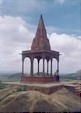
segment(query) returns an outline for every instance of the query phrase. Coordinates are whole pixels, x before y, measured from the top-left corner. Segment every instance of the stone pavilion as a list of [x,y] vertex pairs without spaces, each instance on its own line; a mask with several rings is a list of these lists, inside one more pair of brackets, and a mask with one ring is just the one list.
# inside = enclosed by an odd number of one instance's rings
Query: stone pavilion
[[[33,40],[31,47],[31,50],[23,51],[22,52],[22,71],[21,82],[36,83],[49,83],[58,82],[59,80],[59,55],[60,55],[58,51],[55,51],[51,50],[51,48],[49,40],[47,37],[47,35],[44,23],[42,16],[41,14],[39,21],[38,26],[35,37]],[[29,57],[30,59],[30,65],[31,63],[30,70],[30,76],[26,76],[24,73],[24,61],[26,57]],[[38,67],[37,74],[34,74],[34,59],[36,58],[38,62],[37,69]],[[53,74],[53,59],[56,59],[57,63],[57,69],[55,74]],[[39,71],[40,63],[41,58],[43,61],[43,66],[42,64],[43,69],[42,72]],[[45,72],[45,59],[47,62],[47,72]],[[50,65],[50,74],[48,73],[49,65],[49,61],[51,62]]]

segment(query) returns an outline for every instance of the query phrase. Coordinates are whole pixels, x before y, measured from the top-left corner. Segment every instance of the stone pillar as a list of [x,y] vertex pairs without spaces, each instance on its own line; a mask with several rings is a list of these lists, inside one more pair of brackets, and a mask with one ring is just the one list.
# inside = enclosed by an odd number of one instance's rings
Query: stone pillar
[[52,63],[53,59],[51,59],[51,67],[50,72],[51,70],[51,77],[52,75]]
[[39,74],[39,62],[40,60],[38,58],[38,76]]
[[45,76],[45,58],[43,58],[43,76]]
[[47,60],[47,76],[49,73],[49,60]]
[[24,59],[22,55],[22,74],[24,77]]
[[57,59],[57,74],[59,77],[59,59]]
[[33,60],[35,59],[31,58],[30,60],[31,62],[31,66],[30,75],[33,76]]

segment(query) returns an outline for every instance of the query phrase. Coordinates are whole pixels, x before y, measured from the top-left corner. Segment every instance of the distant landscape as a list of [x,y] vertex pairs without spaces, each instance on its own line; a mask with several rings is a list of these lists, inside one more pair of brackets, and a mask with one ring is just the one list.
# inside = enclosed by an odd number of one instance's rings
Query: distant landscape
[[61,74],[60,77],[61,80],[67,80],[65,81],[74,80],[81,80],[81,70],[78,70],[78,71],[74,73],[69,73],[71,74],[67,73],[69,74]]
[[[23,73],[0,73],[0,80],[3,81],[19,81],[22,74]],[[77,80],[81,80],[81,70],[76,71],[78,72],[65,74],[60,74],[60,80],[62,81],[66,81]],[[27,75],[27,74],[26,73],[26,75]]]

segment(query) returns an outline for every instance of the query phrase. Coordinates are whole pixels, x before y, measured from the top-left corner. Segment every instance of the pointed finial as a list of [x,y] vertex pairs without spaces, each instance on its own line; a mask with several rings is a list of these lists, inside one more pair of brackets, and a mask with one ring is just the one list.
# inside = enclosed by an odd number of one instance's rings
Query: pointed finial
[[34,50],[40,50],[38,51],[43,50],[50,50],[50,44],[48,38],[47,40],[47,35],[44,23],[43,19],[42,14],[40,16],[38,25],[35,37],[32,44],[31,49]]
[[40,17],[41,19],[42,17],[42,13]]

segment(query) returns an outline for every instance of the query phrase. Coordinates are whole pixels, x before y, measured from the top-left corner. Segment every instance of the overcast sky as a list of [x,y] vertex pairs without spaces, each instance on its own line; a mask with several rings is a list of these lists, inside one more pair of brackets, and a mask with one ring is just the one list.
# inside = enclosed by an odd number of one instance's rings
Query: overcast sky
[[[26,50],[30,49],[33,38],[34,38],[38,23],[39,18],[42,13],[43,17],[47,31],[51,46],[52,49],[58,51],[62,54],[60,57],[60,72],[63,73],[67,73],[75,72],[80,69],[81,69],[81,20],[80,16],[81,18],[80,12],[81,14],[81,4],[80,2],[81,0],[0,0],[0,72],[20,72],[21,70],[21,57],[20,52],[21,54],[22,50]],[[25,64],[26,66],[27,72],[29,72],[29,65],[29,61],[27,58],[27,64]],[[55,69],[54,65],[53,68]]]

